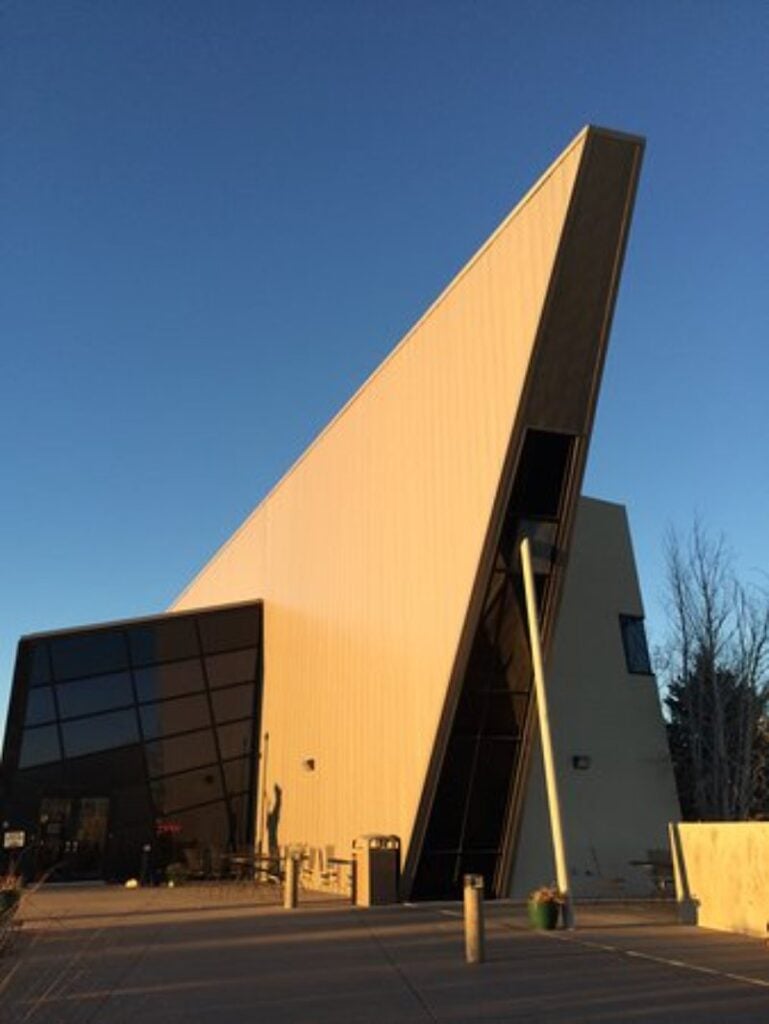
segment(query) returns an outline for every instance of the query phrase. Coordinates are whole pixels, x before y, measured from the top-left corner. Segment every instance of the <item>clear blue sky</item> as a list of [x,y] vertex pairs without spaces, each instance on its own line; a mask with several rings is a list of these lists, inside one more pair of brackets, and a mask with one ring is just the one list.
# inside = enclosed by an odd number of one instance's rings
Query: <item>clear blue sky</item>
[[376,365],[582,124],[593,122],[647,135],[648,147],[584,489],[629,506],[653,642],[661,638],[662,543],[669,523],[686,529],[694,513],[728,536],[746,573],[769,568],[769,260],[769,5],[763,0],[610,2],[487,0],[88,0],[6,0],[0,40],[1,363],[0,706],[4,706],[17,638],[23,633],[163,610]]

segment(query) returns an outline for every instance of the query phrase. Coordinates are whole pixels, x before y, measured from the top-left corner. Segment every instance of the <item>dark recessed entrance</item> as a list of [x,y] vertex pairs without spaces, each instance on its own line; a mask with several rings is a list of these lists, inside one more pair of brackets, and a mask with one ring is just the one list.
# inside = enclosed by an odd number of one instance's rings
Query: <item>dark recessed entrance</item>
[[109,798],[89,796],[74,798],[44,796],[40,801],[39,824],[39,840],[34,854],[36,861],[33,873],[40,875],[56,870],[60,878],[71,880],[97,879],[101,877],[106,843],[109,818]]
[[532,676],[519,548],[523,536],[531,538],[541,618],[546,611],[551,573],[556,562],[565,494],[574,454],[575,439],[569,435],[531,430],[527,431],[494,558],[493,566],[444,755],[412,892],[415,899],[455,898],[461,894],[462,878],[465,873],[483,874],[487,895],[504,896],[507,883],[502,862],[513,793],[522,763],[522,750],[531,700]]

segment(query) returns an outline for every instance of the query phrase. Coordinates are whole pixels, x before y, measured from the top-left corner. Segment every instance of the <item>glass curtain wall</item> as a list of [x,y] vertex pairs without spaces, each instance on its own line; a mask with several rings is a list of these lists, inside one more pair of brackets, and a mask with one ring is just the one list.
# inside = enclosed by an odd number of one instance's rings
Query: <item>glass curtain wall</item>
[[455,898],[461,895],[463,874],[482,874],[487,896],[504,895],[503,847],[517,775],[524,760],[521,755],[532,698],[532,671],[519,547],[524,535],[532,542],[534,572],[541,618],[547,606],[550,576],[556,561],[564,497],[573,458],[574,437],[530,429],[526,436],[473,643],[445,753],[415,879],[413,897],[417,899]]
[[257,742],[261,702],[262,605],[255,603],[186,614],[164,616],[23,638],[19,646],[4,757],[5,821],[26,832],[25,869],[31,875],[53,870],[61,877],[121,877],[159,869],[171,860],[182,860],[193,873],[215,873],[223,856],[253,841]]

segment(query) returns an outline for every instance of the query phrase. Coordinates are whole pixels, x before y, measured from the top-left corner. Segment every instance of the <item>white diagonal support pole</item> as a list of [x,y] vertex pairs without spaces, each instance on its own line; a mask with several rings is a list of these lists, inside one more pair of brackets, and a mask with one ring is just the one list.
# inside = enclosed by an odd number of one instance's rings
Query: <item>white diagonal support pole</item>
[[564,927],[573,928],[575,924],[570,881],[562,825],[562,821],[550,726],[538,618],[537,601],[532,564],[530,541],[525,536],[520,546],[534,681],[550,819],[558,888],[564,895],[563,915]]

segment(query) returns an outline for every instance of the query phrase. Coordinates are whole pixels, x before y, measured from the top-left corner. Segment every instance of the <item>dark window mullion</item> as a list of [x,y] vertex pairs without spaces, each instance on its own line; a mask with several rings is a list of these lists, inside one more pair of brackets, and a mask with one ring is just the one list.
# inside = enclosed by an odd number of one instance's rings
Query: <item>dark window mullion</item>
[[100,710],[73,715],[59,715],[59,719],[60,723],[65,724],[72,722],[96,718],[113,713],[135,709],[135,704],[132,702],[127,703],[115,706],[110,706]]
[[[465,798],[463,811],[457,847],[457,857],[454,870],[454,880],[458,882],[457,869],[461,862],[464,851],[465,838],[473,793],[482,735],[482,724],[474,737],[474,744],[473,755],[470,770],[470,776]],[[484,720],[488,709],[488,692],[484,692],[484,708],[481,718],[481,724]]]
[[183,775],[194,774],[218,767],[219,762],[208,762],[208,763],[195,766],[191,768],[185,768],[181,770],[165,772],[157,775],[150,776],[150,781],[153,783],[161,782],[167,779]]
[[134,706],[139,738],[142,750],[141,762],[143,766],[143,782],[148,800],[148,804],[153,810],[155,821],[160,817],[159,810],[152,792],[151,779],[147,755],[147,738],[144,733],[139,706],[139,697],[135,674],[135,668],[128,631],[123,629],[122,633],[126,649],[128,669],[134,701]]
[[[478,771],[478,763],[482,740],[488,736],[487,729],[491,701],[490,697],[491,691],[497,689],[494,685],[496,673],[488,674],[493,683],[481,691],[483,695],[483,706],[479,721],[479,728],[476,734],[468,788],[466,793],[459,838],[457,864],[461,864],[465,850],[466,834]],[[509,599],[515,600],[515,588],[505,586],[489,601],[490,593],[492,589],[491,584],[487,590],[486,601],[489,605],[483,615],[484,623],[488,624],[492,617],[496,618],[493,630],[493,638],[490,642],[495,652],[499,649],[500,632],[504,621]],[[498,852],[498,844],[493,851]],[[457,869],[455,864],[455,882]]]
[[221,789],[224,795],[224,803],[229,823],[231,822],[233,813],[228,796],[222,761],[222,753],[220,748],[218,730],[215,720],[211,689],[199,620],[197,615],[194,619],[194,626],[199,648],[201,665],[209,711],[210,726],[213,736],[214,746],[217,758]]
[[[154,738],[150,737],[146,740],[146,745],[150,745],[161,743],[167,740],[181,738],[196,733],[210,731],[212,726],[199,726],[166,733]],[[143,707],[148,707],[151,705],[143,705]]]
[[66,756],[63,738],[63,732],[61,724],[61,714],[59,705],[57,688],[58,684],[54,675],[53,666],[53,656],[51,648],[51,644],[46,642],[45,645],[47,655],[50,679],[56,717],[56,724],[59,743],[60,758],[62,761],[66,760]]

